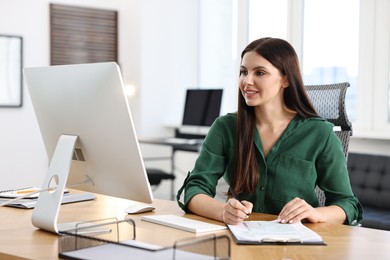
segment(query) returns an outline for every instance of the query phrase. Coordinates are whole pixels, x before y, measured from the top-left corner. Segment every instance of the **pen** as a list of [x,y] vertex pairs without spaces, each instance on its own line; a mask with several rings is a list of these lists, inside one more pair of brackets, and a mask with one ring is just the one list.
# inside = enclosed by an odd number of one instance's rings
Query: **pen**
[[15,192],[17,194],[21,194],[30,193],[40,190],[38,189],[28,189],[24,190],[19,190]]
[[300,239],[296,238],[263,238],[262,240],[261,238],[261,243],[279,244],[302,244],[302,241]]
[[[239,201],[240,201],[240,203],[244,206],[246,205],[243,205],[239,199],[238,195],[235,193],[232,187],[229,187],[229,190],[232,195],[234,198],[235,199]],[[247,217],[249,214],[251,213],[247,214]]]
[[232,195],[236,200],[240,201],[237,194],[235,193],[232,187],[229,187],[229,190]]

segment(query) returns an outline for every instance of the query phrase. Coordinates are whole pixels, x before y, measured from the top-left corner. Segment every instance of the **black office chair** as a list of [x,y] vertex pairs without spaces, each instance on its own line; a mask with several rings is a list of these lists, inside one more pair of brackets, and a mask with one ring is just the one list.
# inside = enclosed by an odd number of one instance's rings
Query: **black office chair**
[[[306,86],[307,93],[313,105],[321,117],[322,117],[334,124],[335,127],[340,129],[335,129],[336,134],[342,143],[346,159],[348,161],[348,153],[350,137],[352,134],[352,125],[347,116],[345,104],[345,99],[347,88],[351,85],[347,82],[342,83],[319,85],[310,85]],[[324,206],[326,199],[324,192],[317,186],[316,191],[320,206]]]
[[[176,151],[185,151],[192,152],[199,151],[201,144],[178,144],[172,145],[172,152],[170,157],[149,158],[146,160],[170,160],[171,166],[170,172],[161,169],[155,168],[146,168],[147,175],[151,186],[156,189],[162,182],[166,180],[171,181],[171,195],[170,193],[171,200],[175,200],[175,192],[174,181],[176,177],[175,174],[176,169],[175,168],[175,162],[174,158]],[[177,128],[175,131],[175,138],[192,139],[204,139],[206,135],[192,134],[185,134],[181,133]]]
[[150,184],[153,190],[157,189],[162,182],[167,180],[171,182],[170,200],[174,200],[174,181],[176,177],[174,173],[174,154],[172,153],[171,157],[147,158],[149,159],[146,160],[171,160],[171,171],[169,172],[162,169],[156,168],[146,167],[146,171],[148,178]]
[[173,182],[175,179],[175,175],[167,172],[163,170],[155,168],[146,168],[148,178],[151,186],[156,186],[160,185],[162,181],[167,180],[169,180]]

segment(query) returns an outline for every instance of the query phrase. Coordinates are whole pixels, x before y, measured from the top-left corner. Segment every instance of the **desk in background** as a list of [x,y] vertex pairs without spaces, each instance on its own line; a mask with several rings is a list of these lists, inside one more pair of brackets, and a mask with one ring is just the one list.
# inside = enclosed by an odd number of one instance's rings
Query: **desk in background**
[[[139,138],[139,142],[142,144],[157,145],[168,146],[172,148],[171,156],[167,157],[150,157],[144,158],[145,161],[160,160],[170,160],[171,169],[169,173],[164,172],[161,174],[171,174],[175,176],[176,169],[175,164],[175,154],[177,151],[181,151],[197,153],[200,151],[204,137],[204,135],[190,134],[186,134],[180,133],[178,129],[175,129],[175,137],[169,138]],[[171,182],[171,200],[175,200],[175,195],[174,178]],[[148,173],[148,166],[147,171]]]
[[[227,234],[231,239],[231,250],[232,259],[290,259],[297,260],[301,259],[326,260],[330,259],[334,260],[381,259],[390,259],[390,251],[387,247],[390,243],[390,232],[372,229],[335,224],[321,223],[319,224],[305,224],[310,228],[322,236],[327,244],[326,246],[278,245],[263,245],[259,246],[249,245],[236,245],[233,240],[228,230],[216,232],[217,235]],[[140,220],[142,215],[151,214],[168,214],[185,215],[175,202],[166,200],[156,200],[153,204],[156,208],[155,212],[133,215],[128,215],[124,212],[124,208],[137,202],[101,195],[97,195],[97,200],[82,202],[74,204],[62,205],[59,216],[59,222],[83,221],[113,217],[121,219],[128,218],[135,220],[137,229],[137,240],[171,247],[175,241],[180,239],[198,237],[196,234],[158,225]],[[0,259],[58,259],[58,235],[39,230],[32,226],[31,221],[32,210],[26,210],[4,207],[0,209]],[[276,216],[257,213],[252,213],[249,220],[273,220]],[[187,215],[192,218],[213,223],[218,223],[195,215]]]

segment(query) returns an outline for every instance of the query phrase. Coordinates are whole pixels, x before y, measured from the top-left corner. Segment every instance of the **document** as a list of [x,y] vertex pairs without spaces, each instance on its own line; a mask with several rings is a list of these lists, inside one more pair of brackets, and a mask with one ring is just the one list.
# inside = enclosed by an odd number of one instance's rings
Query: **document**
[[227,225],[232,234],[234,239],[237,244],[305,244],[326,245],[322,238],[316,233],[305,226],[300,222],[292,224],[284,224],[274,221],[245,221],[237,225]]

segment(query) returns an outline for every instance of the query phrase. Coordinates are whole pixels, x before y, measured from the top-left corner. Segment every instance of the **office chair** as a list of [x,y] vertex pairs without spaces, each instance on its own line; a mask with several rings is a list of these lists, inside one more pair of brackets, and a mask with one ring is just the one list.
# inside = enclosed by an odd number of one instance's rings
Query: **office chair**
[[[345,99],[347,88],[351,85],[347,82],[342,83],[319,85],[307,85],[306,88],[309,98],[319,115],[335,125],[335,132],[342,144],[347,161],[348,159],[348,153],[350,137],[352,134],[352,125],[347,116],[345,104]],[[319,206],[324,206],[326,199],[324,192],[317,186],[316,188],[316,192],[319,202]]]
[[167,172],[161,169],[153,168],[146,168],[146,170],[150,185],[156,187],[161,184],[161,182],[165,180],[170,180],[172,183],[175,179],[175,175],[171,173],[167,173]]
[[148,161],[165,160],[170,160],[171,166],[171,167],[170,171],[166,171],[162,169],[156,168],[146,167],[146,171],[148,178],[150,184],[153,190],[156,190],[163,181],[167,180],[171,182],[170,200],[174,200],[174,181],[176,177],[175,178],[174,169],[174,153],[172,153],[172,155],[168,157],[146,158],[144,158],[145,161],[150,160]]
[[[168,157],[146,158],[146,160],[170,160],[171,167],[170,171],[166,171],[162,169],[146,167],[146,170],[150,185],[154,188],[156,188],[160,185],[162,181],[168,180],[171,181],[171,192],[170,194],[171,200],[175,200],[175,189],[174,185],[176,168],[175,167],[175,153],[178,151],[195,152],[199,152],[201,146],[200,142],[195,144],[171,144],[172,152],[170,156]],[[192,134],[180,133],[179,129],[175,129],[174,137],[184,139],[204,139],[206,135],[200,134]]]

